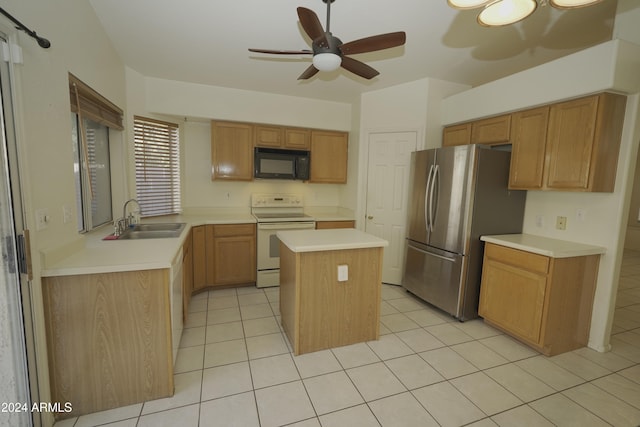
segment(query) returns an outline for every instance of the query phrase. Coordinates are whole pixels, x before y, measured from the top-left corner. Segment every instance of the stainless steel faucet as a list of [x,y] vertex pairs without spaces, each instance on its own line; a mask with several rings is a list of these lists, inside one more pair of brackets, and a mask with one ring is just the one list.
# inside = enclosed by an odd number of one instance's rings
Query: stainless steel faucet
[[119,235],[126,231],[128,227],[132,224],[133,215],[127,216],[127,207],[130,202],[134,202],[138,205],[138,209],[140,209],[139,202],[135,199],[129,199],[124,203],[123,210],[123,217],[115,221],[115,230],[114,234],[118,236]]

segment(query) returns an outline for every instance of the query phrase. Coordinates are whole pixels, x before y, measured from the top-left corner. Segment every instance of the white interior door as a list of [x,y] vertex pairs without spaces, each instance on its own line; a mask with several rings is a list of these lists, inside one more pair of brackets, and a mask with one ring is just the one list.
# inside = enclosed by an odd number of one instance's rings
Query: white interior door
[[367,189],[366,232],[387,240],[390,244],[384,250],[382,279],[384,283],[401,284],[404,259],[404,245],[406,230],[408,188],[410,168],[410,153],[416,150],[417,144],[417,132],[413,131],[402,132],[374,133],[369,134],[369,152]]

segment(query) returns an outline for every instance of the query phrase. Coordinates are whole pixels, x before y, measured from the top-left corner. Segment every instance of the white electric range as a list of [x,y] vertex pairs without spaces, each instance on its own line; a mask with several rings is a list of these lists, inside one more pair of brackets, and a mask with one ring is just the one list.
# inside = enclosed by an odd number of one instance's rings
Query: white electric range
[[279,254],[280,242],[276,235],[277,231],[282,230],[309,229],[315,228],[315,222],[314,218],[304,213],[303,196],[292,194],[252,194],[251,201],[251,212],[257,221],[257,274],[256,287],[268,287],[279,286],[280,282],[279,269],[280,265]]

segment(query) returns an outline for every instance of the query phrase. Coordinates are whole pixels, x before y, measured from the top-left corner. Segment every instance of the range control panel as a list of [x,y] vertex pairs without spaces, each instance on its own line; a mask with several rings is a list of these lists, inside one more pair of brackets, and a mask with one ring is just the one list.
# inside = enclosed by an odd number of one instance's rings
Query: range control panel
[[255,208],[258,207],[276,208],[289,207],[303,207],[303,199],[301,195],[287,194],[252,194],[251,201],[251,207]]

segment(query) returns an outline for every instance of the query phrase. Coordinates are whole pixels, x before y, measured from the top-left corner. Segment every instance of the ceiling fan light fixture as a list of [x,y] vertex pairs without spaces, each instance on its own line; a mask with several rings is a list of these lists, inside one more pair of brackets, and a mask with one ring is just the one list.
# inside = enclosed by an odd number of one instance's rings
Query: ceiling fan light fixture
[[603,0],[550,0],[550,4],[554,7],[561,9],[568,9],[584,7],[593,5],[602,1]]
[[332,53],[320,53],[314,55],[312,60],[314,67],[321,71],[334,71],[338,69],[341,65],[342,59],[339,55]]
[[508,25],[519,21],[526,18],[534,12],[538,5],[537,0],[496,0],[486,5],[476,19],[480,25],[492,27]]
[[461,10],[478,8],[487,4],[492,0],[447,0],[450,7]]

